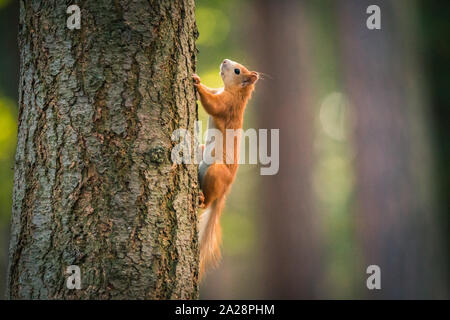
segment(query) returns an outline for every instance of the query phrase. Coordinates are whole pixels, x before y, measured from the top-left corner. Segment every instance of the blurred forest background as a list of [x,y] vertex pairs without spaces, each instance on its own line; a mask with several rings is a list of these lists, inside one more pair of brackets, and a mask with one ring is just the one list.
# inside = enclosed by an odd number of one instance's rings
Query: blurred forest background
[[[450,33],[450,2],[417,0],[386,1],[346,0],[275,1],[263,0],[198,0],[196,4],[196,16],[200,35],[198,41],[198,71],[203,83],[211,87],[220,87],[219,64],[225,57],[240,62],[249,68],[268,74],[257,86],[253,98],[247,109],[244,128],[280,128],[280,170],[276,176],[260,176],[258,165],[241,165],[223,216],[223,263],[206,278],[201,289],[201,299],[313,298],[449,298],[450,222],[450,43],[447,38]],[[17,46],[18,0],[0,0],[0,291],[4,292],[17,122],[18,51]],[[366,287],[366,267],[372,264],[381,266],[382,290],[369,291]],[[366,29],[366,8],[373,4],[380,5],[382,30]],[[207,116],[199,105],[199,117],[206,129]]]

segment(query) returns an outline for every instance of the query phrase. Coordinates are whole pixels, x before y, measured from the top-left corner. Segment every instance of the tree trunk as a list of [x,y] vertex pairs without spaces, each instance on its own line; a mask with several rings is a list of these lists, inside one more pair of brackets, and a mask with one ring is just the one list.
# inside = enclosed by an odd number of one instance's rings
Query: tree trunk
[[[19,40],[21,55],[18,140],[16,159],[7,297],[13,299],[190,299],[198,297],[198,249],[196,224],[197,172],[196,166],[172,166],[170,155],[172,146],[171,135],[176,128],[186,128],[193,132],[197,113],[191,75],[195,68],[195,39],[194,0],[162,1],[114,1],[100,0],[79,2],[81,10],[81,30],[69,30],[66,26],[66,1],[21,1]],[[79,266],[81,273],[81,289],[67,289],[65,269],[71,265]]]
[[414,3],[410,1],[393,1],[381,4],[382,30],[370,30],[365,27],[366,9],[373,1],[347,1],[339,2],[340,31],[343,36],[342,49],[344,77],[348,90],[350,102],[354,109],[356,121],[355,133],[357,189],[357,224],[366,266],[373,264],[381,268],[382,290],[367,291],[365,287],[365,282],[361,280],[361,290],[373,298],[398,299],[442,298],[446,296],[446,281],[448,274],[446,270],[441,230],[437,223],[437,208],[434,197],[432,178],[433,174],[429,135],[427,125],[428,120],[427,108],[420,82],[421,68],[416,46],[417,40],[412,38],[417,32],[414,27]]
[[[261,176],[261,215],[266,234],[270,235],[263,243],[265,264],[265,298],[288,299],[317,298],[320,279],[320,248],[311,183],[311,174],[313,167],[313,109],[310,78],[311,74],[309,62],[307,20],[304,1],[295,2],[285,1],[254,1],[255,20],[251,24],[254,28],[252,32],[256,50],[255,55],[260,69],[272,76],[274,80],[262,81],[258,86],[260,99],[254,104],[258,106],[258,121],[261,128],[280,128],[279,148],[280,154],[279,172],[274,176]],[[289,50],[279,50],[289,43]]]

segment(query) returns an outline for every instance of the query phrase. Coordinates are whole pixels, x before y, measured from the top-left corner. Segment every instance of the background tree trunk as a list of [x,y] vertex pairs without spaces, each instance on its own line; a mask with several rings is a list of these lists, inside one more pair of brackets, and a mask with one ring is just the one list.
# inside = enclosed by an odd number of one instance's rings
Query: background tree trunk
[[446,298],[447,271],[441,229],[437,223],[438,212],[433,185],[433,161],[430,144],[428,106],[420,82],[423,73],[418,50],[415,3],[411,1],[393,1],[380,4],[382,30],[370,30],[364,26],[367,18],[366,9],[373,1],[347,1],[339,1],[340,31],[342,35],[343,70],[351,104],[355,113],[356,125],[355,132],[357,191],[356,224],[363,249],[365,266],[375,264],[381,268],[382,290],[366,291],[364,280],[360,282],[362,291],[372,298],[399,299]]
[[[69,30],[66,26],[66,1],[21,1],[19,40],[21,55],[18,140],[16,158],[7,296],[12,299],[126,299],[135,298],[158,299],[196,298],[198,294],[198,250],[196,224],[197,175],[196,166],[173,166],[170,160],[171,134],[176,128],[188,128],[192,133],[197,115],[195,97],[191,76],[195,68],[195,41],[196,31],[193,0],[161,1],[81,1],[81,30]],[[82,290],[66,289],[66,267],[77,264],[81,270]]]
[[[19,58],[17,42],[17,33],[18,29],[17,25],[19,18],[19,1],[13,1],[4,8],[0,8],[0,39],[2,39],[0,50],[0,99],[4,96],[9,97],[13,102],[17,101],[19,72]],[[9,229],[10,231],[9,218],[11,213],[12,185],[13,172],[11,169],[13,166],[13,160],[14,156],[8,152],[7,158],[0,159],[0,255],[0,298],[2,298],[6,288],[6,272],[8,259]],[[11,147],[14,148],[15,142],[11,142]],[[5,117],[2,113],[0,117]],[[7,217],[4,221],[2,217]]]
[[[261,181],[260,210],[265,234],[270,234],[265,240],[262,246],[264,252],[265,286],[264,298],[281,299],[317,298],[321,271],[320,263],[321,245],[319,241],[311,183],[311,174],[313,166],[313,106],[312,102],[308,45],[308,26],[304,1],[254,1],[255,13],[252,32],[254,41],[255,54],[259,70],[266,72],[274,79],[258,82],[258,90],[260,99],[256,100],[258,125],[262,128],[280,128],[279,147],[279,171],[276,175],[260,177]],[[282,49],[289,43],[289,50]]]

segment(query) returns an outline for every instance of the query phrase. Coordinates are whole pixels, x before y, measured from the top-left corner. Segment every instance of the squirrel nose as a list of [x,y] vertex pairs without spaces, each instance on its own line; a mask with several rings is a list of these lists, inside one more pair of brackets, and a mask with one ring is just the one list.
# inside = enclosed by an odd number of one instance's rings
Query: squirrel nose
[[231,60],[225,59],[223,60],[223,64],[225,64],[229,62]]

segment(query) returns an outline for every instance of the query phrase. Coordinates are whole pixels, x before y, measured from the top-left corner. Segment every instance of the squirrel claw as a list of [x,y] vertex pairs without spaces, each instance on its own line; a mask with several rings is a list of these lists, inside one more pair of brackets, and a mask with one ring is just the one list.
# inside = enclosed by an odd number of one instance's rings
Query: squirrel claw
[[196,85],[200,84],[200,78],[197,74],[193,74],[192,77],[194,81],[195,86]]
[[205,208],[205,204],[204,202],[205,198],[203,193],[204,192],[200,191],[198,196],[199,200],[199,207],[201,208]]

